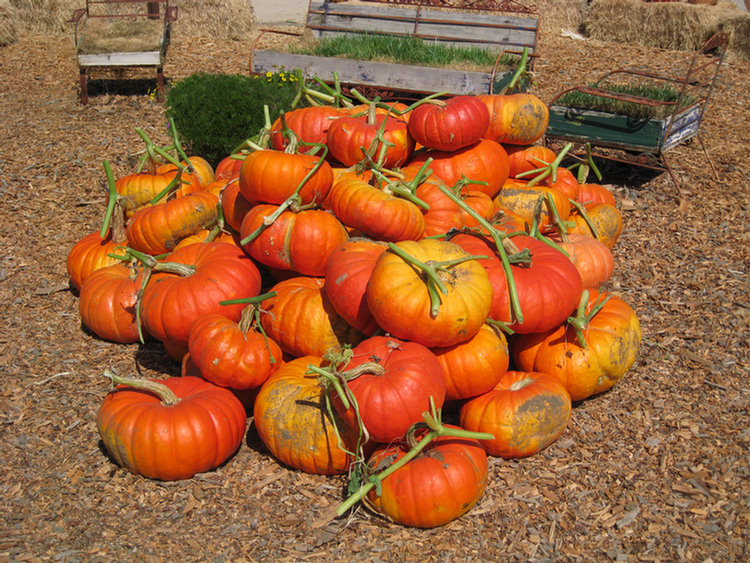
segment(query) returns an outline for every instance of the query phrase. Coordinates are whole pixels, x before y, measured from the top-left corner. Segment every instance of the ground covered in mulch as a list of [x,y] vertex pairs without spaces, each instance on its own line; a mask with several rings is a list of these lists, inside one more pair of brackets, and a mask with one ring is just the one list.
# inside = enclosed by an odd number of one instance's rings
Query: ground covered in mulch
[[[625,219],[625,230],[615,250],[617,267],[610,285],[639,315],[645,337],[638,361],[614,390],[576,405],[564,436],[539,455],[517,461],[491,460],[489,485],[478,505],[464,517],[436,530],[414,530],[390,524],[360,509],[344,519],[330,520],[331,511],[342,499],[343,478],[311,476],[282,467],[267,454],[250,425],[245,444],[224,467],[183,482],[152,482],[117,467],[103,452],[95,426],[95,414],[110,385],[101,373],[109,366],[123,373],[158,377],[179,372],[157,344],[123,346],[100,341],[80,326],[77,294],[69,288],[64,260],[76,240],[99,228],[105,207],[103,160],[110,160],[116,175],[128,174],[142,145],[134,129],[139,126],[156,141],[165,141],[163,107],[146,95],[114,89],[91,97],[88,107],[79,105],[72,37],[26,37],[2,50],[0,61],[0,203],[2,207],[0,273],[0,460],[0,561],[422,561],[690,561],[699,563],[748,561],[750,521],[748,335],[748,187],[750,62],[728,61],[703,124],[705,141],[722,179],[717,182],[696,142],[670,152],[683,183],[683,207],[667,174],[650,176],[622,166],[603,181],[611,183]],[[534,91],[546,101],[559,91],[615,66],[638,66],[664,70],[685,54],[544,35]],[[250,43],[174,36],[165,72],[174,81],[195,71],[246,73]]]

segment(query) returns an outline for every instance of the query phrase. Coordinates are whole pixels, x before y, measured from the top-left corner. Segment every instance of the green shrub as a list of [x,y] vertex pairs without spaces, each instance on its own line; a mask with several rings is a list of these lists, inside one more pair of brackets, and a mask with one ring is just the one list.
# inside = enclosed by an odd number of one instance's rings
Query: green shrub
[[298,81],[294,75],[284,72],[276,74],[270,73],[260,76],[253,76],[197,73],[175,83],[166,94],[166,116],[174,121],[179,138],[188,154],[201,156],[215,165],[247,139],[256,135],[264,125],[264,105],[268,106],[272,121],[282,112],[290,110],[296,94]]

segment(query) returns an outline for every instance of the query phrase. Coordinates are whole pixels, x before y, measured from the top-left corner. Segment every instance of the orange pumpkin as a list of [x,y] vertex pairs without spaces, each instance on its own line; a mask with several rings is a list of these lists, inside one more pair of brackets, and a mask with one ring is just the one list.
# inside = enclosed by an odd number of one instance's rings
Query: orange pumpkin
[[549,121],[549,112],[547,106],[537,96],[527,93],[518,93],[506,95],[499,94],[493,95],[480,95],[479,97],[486,105],[490,114],[490,124],[483,137],[502,143],[517,145],[530,145],[540,139],[545,132]]
[[[281,367],[262,385],[254,404],[254,425],[260,439],[276,459],[288,466],[308,473],[330,475],[347,473],[352,457],[339,447],[339,435],[344,445],[352,451],[356,448],[357,434],[346,426],[336,414],[332,420],[325,405],[326,389],[317,374],[309,372],[308,366],[320,367],[323,363],[321,356],[307,355],[292,360]],[[338,429],[338,436],[334,427],[334,423]]]
[[507,341],[503,333],[490,325],[484,324],[475,336],[464,342],[452,346],[432,348],[432,352],[436,355],[444,369],[446,378],[446,400],[462,400],[480,395],[492,389],[507,370],[509,365],[509,354]]
[[[540,333],[515,336],[510,347],[514,364],[520,369],[542,371],[555,376],[566,388],[575,402],[608,390],[618,382],[635,362],[641,341],[641,331],[638,319],[632,308],[617,296],[593,290],[589,292],[588,299],[579,310],[577,317],[578,333],[575,325],[567,322],[556,328]],[[602,307],[596,312],[595,307],[605,301]],[[579,340],[578,332],[582,335],[583,343]]]
[[565,388],[556,377],[545,373],[517,371],[508,371],[502,377],[494,389],[463,404],[460,410],[460,425],[467,430],[492,434],[495,439],[479,440],[489,454],[506,458],[517,458],[526,457],[539,452],[560,437],[564,431],[571,416],[571,399]]

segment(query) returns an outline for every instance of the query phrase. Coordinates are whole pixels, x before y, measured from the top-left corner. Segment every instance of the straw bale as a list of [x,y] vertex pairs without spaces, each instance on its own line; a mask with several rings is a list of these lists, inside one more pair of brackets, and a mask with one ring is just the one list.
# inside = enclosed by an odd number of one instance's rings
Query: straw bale
[[18,31],[17,26],[18,18],[17,9],[13,6],[11,4],[9,0],[0,0],[0,46],[5,46],[14,43],[17,39]]
[[[750,15],[743,13],[731,2],[724,0],[718,2],[716,6],[682,3],[649,3],[638,0],[592,0],[584,24],[584,31],[587,36],[600,40],[635,44],[666,49],[694,51],[699,48],[704,41],[720,30],[738,30],[732,35],[747,35],[747,28],[743,26],[745,20],[750,19]],[[741,49],[743,37],[736,37],[734,46],[729,47],[742,57],[746,58]]]
[[[214,37],[218,39],[247,39],[254,24],[254,20],[251,0],[180,0],[173,3],[179,7],[178,19],[172,28],[174,32],[188,35]],[[69,22],[75,9],[85,7],[85,0],[0,0],[0,40],[6,33],[5,28],[11,29],[15,28],[16,33],[7,33],[12,43],[20,33],[72,33],[73,25]],[[7,17],[5,5],[9,7]]]
[[537,0],[535,4],[541,16],[540,25],[540,31],[542,34],[547,33],[559,34],[561,30],[579,31],[583,23],[589,4],[588,0]]
[[251,0],[180,0],[179,5],[179,16],[174,29],[176,33],[183,33],[187,35],[208,36],[225,39],[236,40],[247,40],[253,37],[253,27],[255,23]]

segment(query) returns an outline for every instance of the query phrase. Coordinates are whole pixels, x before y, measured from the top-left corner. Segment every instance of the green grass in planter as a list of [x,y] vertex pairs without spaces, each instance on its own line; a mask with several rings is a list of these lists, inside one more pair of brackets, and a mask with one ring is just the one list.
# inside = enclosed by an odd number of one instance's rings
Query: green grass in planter
[[[674,104],[663,104],[656,106],[650,106],[627,102],[575,91],[570,91],[559,98],[553,105],[578,108],[630,116],[637,119],[662,119],[671,115],[674,110]],[[666,85],[638,84],[634,85],[628,84],[623,85],[607,84],[606,87],[599,87],[612,92],[628,94],[663,102],[676,102],[679,97],[680,91]],[[686,95],[680,102],[681,109],[693,104],[697,99],[693,96]],[[597,87],[594,83],[590,87]]]
[[[415,37],[388,36],[373,34],[348,34],[341,36],[317,40],[311,44],[292,47],[293,53],[317,56],[350,58],[361,60],[394,62],[413,65],[438,67],[459,66],[486,70],[493,67],[498,54],[486,49],[455,46],[425,41]],[[513,55],[503,54],[498,68],[513,69],[521,57]]]

